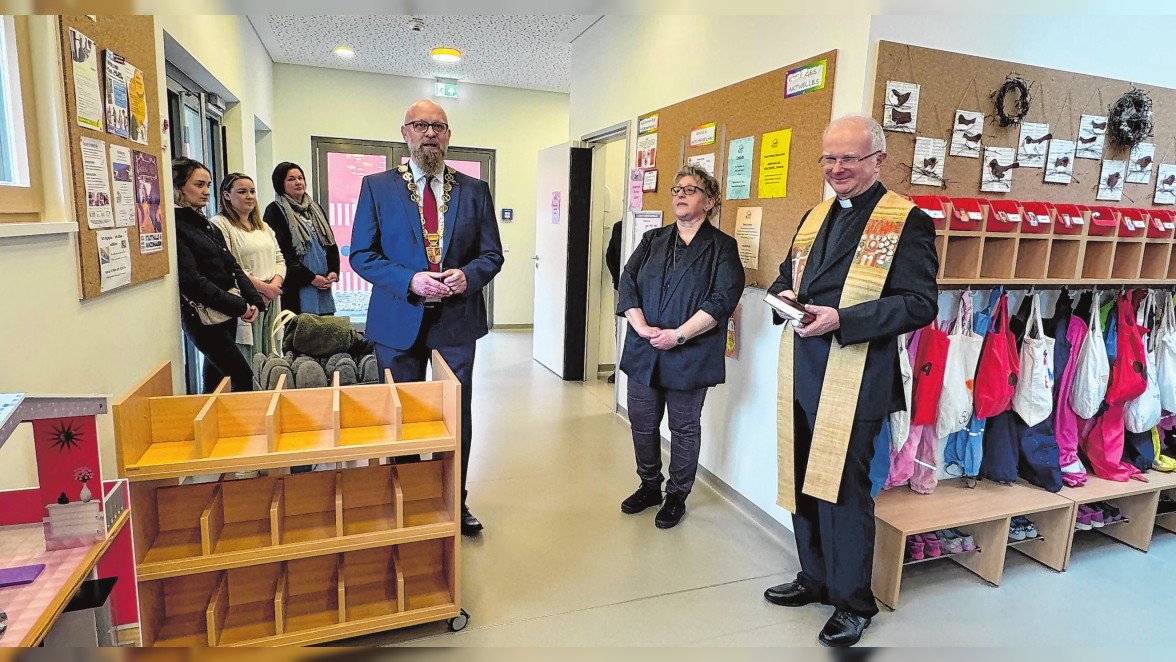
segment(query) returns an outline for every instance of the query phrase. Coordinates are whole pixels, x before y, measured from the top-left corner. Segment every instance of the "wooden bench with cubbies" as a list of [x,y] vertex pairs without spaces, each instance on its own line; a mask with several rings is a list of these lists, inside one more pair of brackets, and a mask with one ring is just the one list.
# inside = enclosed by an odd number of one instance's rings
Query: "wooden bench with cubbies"
[[[225,385],[210,395],[172,396],[170,364],[164,364],[113,406],[120,470],[130,481],[143,645],[305,645],[446,619],[454,630],[463,628],[469,617],[460,607],[460,450],[460,385],[439,355],[433,354],[433,382],[364,385],[311,389],[229,394]],[[288,473],[291,466],[342,461],[366,466],[296,474]],[[403,464],[380,464],[377,458],[432,452],[432,460]],[[211,483],[195,477],[224,474]],[[255,472],[256,477],[237,478],[239,472]]]

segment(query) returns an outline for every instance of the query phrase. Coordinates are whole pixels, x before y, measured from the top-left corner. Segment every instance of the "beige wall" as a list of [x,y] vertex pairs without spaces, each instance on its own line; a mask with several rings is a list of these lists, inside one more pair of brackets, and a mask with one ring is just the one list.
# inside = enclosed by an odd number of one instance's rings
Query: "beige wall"
[[[568,95],[462,83],[458,99],[437,99],[447,112],[453,132],[452,145],[496,149],[495,209],[514,208],[514,222],[499,224],[506,255],[504,269],[495,282],[495,324],[531,324],[533,319],[533,267],[530,258],[534,251],[535,176],[538,150],[567,140]],[[303,165],[311,175],[311,136],[402,141],[399,129],[407,106],[419,98],[432,98],[433,84],[431,80],[280,64],[274,64],[273,162],[289,160]]]
[[[0,392],[25,392],[49,394],[104,394],[116,399],[164,360],[183,365],[173,243],[171,251],[171,273],[164,278],[106,294],[84,303],[78,300],[78,259],[75,235],[55,235],[0,240],[0,283],[4,283],[4,314],[0,316]],[[248,113],[248,131],[229,129],[230,168],[254,161],[253,113],[270,114],[269,60],[245,19],[217,16],[158,17],[156,22],[157,64],[162,74],[164,61],[162,32],[165,28],[219,80],[242,100],[242,115]],[[29,426],[25,425],[0,450],[0,490],[34,486],[37,482]],[[113,424],[108,414],[97,419],[104,476],[114,476]],[[56,48],[34,56],[41,75],[58,82],[62,76]],[[52,42],[55,17],[31,17],[31,29]],[[64,130],[54,124],[52,108],[38,107],[41,131]],[[162,112],[166,116],[166,82],[161,74],[158,92]],[[72,209],[65,218],[59,210],[46,221],[74,221]],[[175,236],[171,210],[166,217],[169,241]],[[164,200],[171,200],[170,178],[164,175]],[[46,188],[70,189],[68,183],[46,181]],[[161,174],[169,171],[165,162]]]

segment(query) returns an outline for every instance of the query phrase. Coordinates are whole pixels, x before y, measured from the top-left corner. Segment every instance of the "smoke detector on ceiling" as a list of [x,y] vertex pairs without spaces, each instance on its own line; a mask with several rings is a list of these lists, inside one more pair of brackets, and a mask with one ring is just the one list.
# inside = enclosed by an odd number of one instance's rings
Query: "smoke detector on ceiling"
[[413,17],[410,21],[410,25],[413,31],[419,32],[423,30],[424,24],[424,20],[418,17]]

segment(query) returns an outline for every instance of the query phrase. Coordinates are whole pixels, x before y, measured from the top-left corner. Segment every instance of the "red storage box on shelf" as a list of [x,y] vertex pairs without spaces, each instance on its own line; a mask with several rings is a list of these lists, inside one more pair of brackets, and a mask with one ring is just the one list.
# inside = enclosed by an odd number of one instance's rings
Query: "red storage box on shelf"
[[1119,224],[1119,213],[1117,209],[1106,206],[1089,206],[1090,214],[1090,219],[1089,236],[1097,236],[1112,237],[1116,235]]
[[1167,239],[1173,237],[1173,230],[1176,225],[1176,213],[1166,210],[1149,210],[1150,217],[1146,237],[1156,239]]
[[1025,233],[1046,234],[1050,233],[1051,229],[1051,219],[1050,208],[1048,204],[1043,202],[1026,202],[1022,204],[1022,218],[1021,231]]
[[1118,237],[1141,238],[1145,235],[1149,215],[1147,211],[1139,208],[1122,208],[1118,210],[1120,214],[1120,224],[1118,233]]
[[913,202],[933,219],[935,229],[940,230],[946,226],[946,220],[950,212],[950,202],[949,198],[942,196],[910,196]]
[[961,231],[973,231],[983,229],[988,208],[987,201],[974,198],[952,198],[951,203],[954,212],[952,216],[951,229]]
[[989,201],[982,201],[982,204],[987,203],[990,208],[985,227],[988,232],[1015,232],[1020,226],[1022,219],[1021,207],[1018,202],[1011,200],[993,200]]
[[1082,235],[1089,218],[1089,210],[1086,206],[1071,204],[1058,204],[1052,205],[1054,220],[1053,228],[1055,234],[1064,235]]

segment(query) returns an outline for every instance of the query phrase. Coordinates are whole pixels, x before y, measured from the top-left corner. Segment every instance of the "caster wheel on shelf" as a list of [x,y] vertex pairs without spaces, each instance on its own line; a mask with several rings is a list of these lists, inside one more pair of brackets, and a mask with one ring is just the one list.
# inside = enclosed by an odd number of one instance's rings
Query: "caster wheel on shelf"
[[463,608],[458,616],[448,620],[448,627],[451,632],[458,632],[463,630],[467,626],[470,616]]

